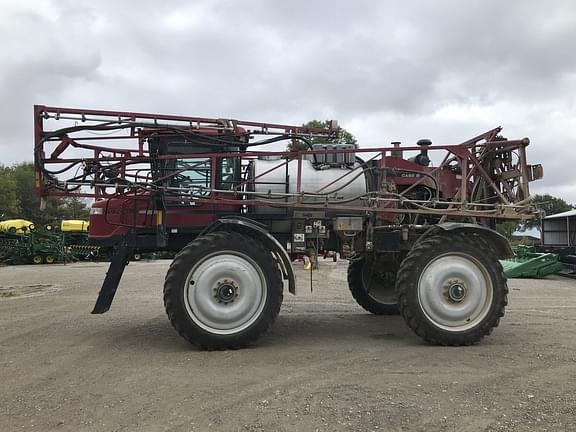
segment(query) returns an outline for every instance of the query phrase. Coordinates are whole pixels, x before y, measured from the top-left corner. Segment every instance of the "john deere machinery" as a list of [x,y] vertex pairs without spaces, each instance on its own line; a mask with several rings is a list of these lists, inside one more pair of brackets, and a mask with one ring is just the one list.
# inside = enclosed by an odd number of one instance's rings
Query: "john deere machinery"
[[51,264],[63,258],[64,249],[60,238],[55,236],[48,230],[36,227],[32,222],[22,219],[13,219],[0,222],[0,262],[13,263],[32,263],[37,264],[46,263]]
[[60,224],[52,225],[38,226],[29,221],[22,219],[0,221],[0,262],[15,264],[23,264],[27,263],[38,264],[53,264],[57,262],[68,262],[83,259],[94,259],[102,255],[99,246],[88,245],[88,221],[76,220],[63,220]]

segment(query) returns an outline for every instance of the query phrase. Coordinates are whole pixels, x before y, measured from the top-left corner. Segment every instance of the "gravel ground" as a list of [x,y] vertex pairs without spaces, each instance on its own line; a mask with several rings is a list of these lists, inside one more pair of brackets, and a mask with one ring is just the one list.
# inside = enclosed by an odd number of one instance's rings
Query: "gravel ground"
[[298,267],[299,296],[287,295],[275,327],[256,346],[240,351],[198,352],[175,333],[164,314],[161,292],[168,261],[132,263],[128,266],[110,313],[98,316],[89,315],[107,267],[104,263],[81,263],[70,265],[0,267],[0,431],[32,430],[47,431],[389,431],[419,430],[424,431],[547,431],[576,430],[576,280],[553,277],[543,280],[510,280],[510,305],[500,327],[478,346],[459,348],[429,347],[412,334],[400,317],[373,317],[356,305],[346,289],[346,263],[321,262],[321,269],[314,274],[314,292],[310,292],[308,275]]

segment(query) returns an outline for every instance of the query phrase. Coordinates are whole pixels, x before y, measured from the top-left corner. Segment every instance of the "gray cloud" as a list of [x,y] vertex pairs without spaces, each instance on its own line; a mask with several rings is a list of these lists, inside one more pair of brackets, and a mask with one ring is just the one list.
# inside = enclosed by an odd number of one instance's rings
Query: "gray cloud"
[[576,183],[570,174],[576,153],[573,148],[576,137],[576,57],[572,54],[576,31],[576,8],[570,0],[552,2],[494,1],[471,2],[451,1],[376,2],[361,0],[353,2],[188,1],[158,2],[153,1],[119,2],[107,0],[96,3],[85,1],[29,2],[7,6],[0,17],[0,58],[0,146],[3,163],[32,159],[32,104],[58,105],[231,117],[282,122],[302,122],[312,118],[335,118],[359,137],[362,146],[385,144],[396,138],[408,143],[426,135],[438,142],[457,142],[502,123],[509,137],[531,136],[530,159],[546,166],[546,179],[534,187],[539,192],[561,191],[565,198],[576,203]]

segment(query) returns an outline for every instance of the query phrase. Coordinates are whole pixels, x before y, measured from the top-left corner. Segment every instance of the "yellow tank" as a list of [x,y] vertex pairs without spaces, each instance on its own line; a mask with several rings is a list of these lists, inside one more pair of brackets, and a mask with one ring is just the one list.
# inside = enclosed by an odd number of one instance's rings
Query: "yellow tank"
[[13,219],[0,222],[0,232],[5,232],[9,233],[22,234],[27,233],[34,230],[34,226],[33,222],[27,220],[21,219]]
[[89,222],[82,220],[63,220],[61,223],[61,232],[88,232],[89,226]]

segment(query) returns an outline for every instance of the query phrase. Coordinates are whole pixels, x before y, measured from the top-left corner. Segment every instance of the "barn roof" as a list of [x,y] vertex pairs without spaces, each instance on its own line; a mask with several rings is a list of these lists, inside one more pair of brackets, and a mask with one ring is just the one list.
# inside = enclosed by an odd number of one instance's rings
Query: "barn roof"
[[576,209],[571,210],[567,211],[561,213],[555,214],[548,216],[545,217],[545,219],[551,219],[567,217],[572,217],[576,216]]

